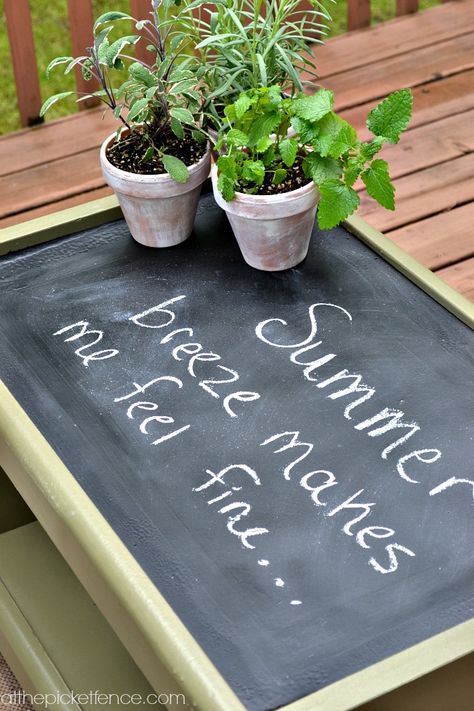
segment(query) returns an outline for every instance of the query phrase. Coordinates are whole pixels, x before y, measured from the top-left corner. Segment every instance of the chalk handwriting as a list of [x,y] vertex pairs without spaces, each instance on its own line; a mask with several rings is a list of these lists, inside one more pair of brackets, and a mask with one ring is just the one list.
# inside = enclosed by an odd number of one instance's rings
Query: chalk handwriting
[[[268,529],[263,527],[258,527],[248,528],[244,530],[236,528],[236,524],[240,522],[243,517],[247,517],[252,510],[251,504],[241,501],[237,501],[225,505],[218,509],[219,514],[230,514],[227,519],[227,527],[228,531],[239,538],[243,547],[253,550],[256,546],[249,542],[250,537],[251,538],[269,533]],[[209,478],[200,486],[193,488],[193,492],[199,492],[206,491],[211,488],[213,492],[215,485],[219,491],[220,486],[227,487],[225,479],[226,475],[230,472],[239,471],[247,474],[256,486],[261,486],[261,481],[255,471],[245,464],[232,464],[216,473],[209,469],[205,470]],[[234,491],[241,491],[241,487],[233,487],[230,489],[228,488],[217,496],[207,501],[208,505],[212,505],[231,495],[232,497]]]
[[[326,397],[331,400],[356,396],[352,401],[345,405],[343,412],[345,419],[353,420],[352,411],[369,401],[376,394],[376,389],[366,384],[362,374],[352,373],[345,368],[327,377],[320,378],[317,371],[338,357],[335,353],[320,354],[319,349],[323,344],[322,340],[315,341],[319,328],[316,312],[328,309],[342,314],[351,324],[353,320],[351,313],[339,305],[318,302],[309,306],[308,313],[310,328],[309,336],[297,343],[283,343],[272,336],[277,324],[288,328],[288,322],[280,318],[268,319],[259,323],[255,329],[256,336],[267,345],[281,349],[292,349],[289,358],[292,363],[305,366],[303,370],[303,377],[321,390],[329,388]],[[385,460],[396,449],[407,443],[410,438],[421,431],[419,424],[413,421],[406,422],[404,411],[387,407],[353,425],[355,429],[374,439],[396,431],[396,438],[383,448],[380,456]],[[426,464],[432,464],[441,457],[441,451],[433,448],[414,451],[399,457],[396,463],[396,472],[406,481],[415,484],[420,483],[406,471],[405,463],[414,458]],[[398,430],[403,430],[403,434],[398,437]],[[421,456],[430,453],[430,457]],[[331,389],[335,384],[336,390]]]
[[[273,453],[278,454],[297,449],[294,459],[282,469],[284,479],[290,482],[293,473],[302,488],[311,493],[311,498],[315,506],[322,507],[330,506],[324,515],[328,518],[337,517],[339,521],[344,515],[345,519],[341,530],[344,534],[351,537],[355,536],[356,543],[363,549],[370,549],[371,545],[367,541],[371,538],[378,539],[389,538],[395,535],[395,530],[382,526],[372,526],[359,528],[359,524],[372,514],[372,510],[376,504],[359,499],[365,493],[363,488],[335,506],[333,501],[321,501],[320,496],[321,492],[338,484],[336,477],[332,472],[326,469],[315,469],[302,475],[301,471],[296,473],[298,466],[313,453],[314,447],[312,443],[300,441],[300,431],[285,431],[269,437],[262,442],[260,446],[266,446],[273,444]],[[388,564],[383,565],[374,555],[368,560],[368,564],[378,573],[383,574],[394,572],[398,569],[399,564],[395,551],[399,551],[411,557],[416,556],[413,551],[397,543],[392,543],[384,547],[388,557]],[[299,454],[301,448],[305,451]],[[335,495],[333,491],[333,500]]]
[[[237,418],[238,414],[235,409],[235,403],[247,403],[260,399],[260,394],[252,391],[232,391],[224,395],[227,386],[237,382],[240,377],[238,372],[220,363],[221,355],[205,349],[198,340],[179,342],[180,339],[194,339],[194,329],[188,326],[175,328],[160,339],[160,345],[172,344],[171,357],[178,362],[187,362],[186,368],[189,375],[198,380],[198,386],[215,399],[219,400],[223,398],[222,403],[223,409],[230,418]],[[176,321],[176,314],[174,310],[166,307],[174,305],[185,305],[186,295],[179,295],[163,302],[129,318],[135,325],[145,328],[159,330],[170,326]],[[214,363],[212,377],[203,375],[202,369],[209,363]]]
[[[133,383],[133,390],[124,395],[114,399],[115,403],[127,401],[138,396],[144,395],[149,388],[158,384],[170,382],[177,386],[180,390],[184,385],[180,379],[173,376],[159,376],[142,385],[136,382]],[[172,425],[176,422],[172,416],[159,414],[146,417],[140,422],[139,429],[142,434],[156,436],[148,429],[151,423],[156,423],[159,425]],[[126,415],[128,419],[135,420],[137,412],[144,411],[151,411],[156,412],[159,408],[159,404],[154,401],[149,401],[140,399],[129,404],[126,411]],[[155,439],[150,443],[156,446],[181,434],[190,429],[190,424],[178,428],[166,433]]]
[[[90,362],[105,360],[118,355],[119,351],[115,349],[105,349],[91,352],[88,350],[103,340],[104,335],[103,331],[94,329],[89,329],[89,321],[80,321],[66,326],[53,333],[54,336],[61,335],[75,329],[78,329],[76,333],[64,339],[66,343],[93,336],[93,340],[81,346],[74,351],[77,356],[82,359],[82,362],[85,367],[89,367]],[[83,351],[89,351],[86,355]]]

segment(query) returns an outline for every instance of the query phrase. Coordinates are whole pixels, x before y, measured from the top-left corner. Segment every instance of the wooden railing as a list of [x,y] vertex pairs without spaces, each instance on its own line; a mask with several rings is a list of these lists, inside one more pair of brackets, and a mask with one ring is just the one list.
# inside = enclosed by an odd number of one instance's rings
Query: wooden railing
[[[29,0],[4,0],[4,8],[9,39],[17,96],[18,107],[22,126],[29,126],[39,122],[39,113],[42,102],[29,3]],[[91,0],[68,0],[68,11],[73,51],[74,55],[83,53],[85,47],[92,44],[93,13]],[[150,0],[130,0],[130,11],[133,16],[143,18],[147,16],[151,7]],[[80,68],[76,68],[75,74],[76,86],[79,91],[91,91],[92,85],[83,79]],[[85,109],[95,104],[94,100],[79,103],[80,109]],[[139,59],[141,51],[147,50],[139,44],[136,49]]]
[[[39,113],[42,102],[29,4],[29,0],[4,0],[4,6],[17,94],[18,107],[22,126],[28,126],[39,122]],[[86,46],[91,46],[93,19],[91,0],[68,0],[68,11],[72,43],[73,55],[81,54]],[[371,16],[370,9],[370,0],[348,0],[348,30],[359,29],[370,25]],[[130,11],[133,16],[143,18],[150,12],[150,0],[130,0]],[[418,8],[418,0],[396,0],[396,13],[400,15],[417,12]],[[79,91],[88,91],[92,89],[91,83],[83,79],[80,68],[76,68],[75,73],[76,86]],[[95,104],[95,99],[79,103],[80,109],[85,109]],[[142,52],[146,52],[146,48],[139,43],[136,49],[138,58]]]

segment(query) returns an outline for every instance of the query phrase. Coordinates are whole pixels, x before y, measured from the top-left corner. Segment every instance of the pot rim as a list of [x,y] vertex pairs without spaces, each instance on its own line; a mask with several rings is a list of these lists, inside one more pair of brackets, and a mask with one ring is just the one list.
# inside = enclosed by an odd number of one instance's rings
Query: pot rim
[[[229,201],[229,205],[233,203],[254,205],[259,203],[262,204],[276,204],[300,199],[300,198],[313,190],[318,192],[315,184],[312,180],[303,186],[294,190],[274,195],[254,195],[236,191],[233,200]],[[211,175],[217,191],[217,185],[218,171],[216,163],[213,161],[211,168]],[[220,197],[222,198],[219,192]]]
[[[120,169],[113,165],[108,159],[106,155],[106,151],[110,144],[116,137],[116,132],[112,132],[103,142],[100,149],[100,159],[102,164],[111,175],[126,181],[143,183],[148,184],[157,184],[169,182],[174,184],[178,184],[168,173],[152,174],[146,174],[134,173]],[[202,157],[195,163],[188,167],[189,177],[198,172],[203,168],[205,163],[209,160],[210,152],[210,146],[208,141],[206,147],[206,151]]]

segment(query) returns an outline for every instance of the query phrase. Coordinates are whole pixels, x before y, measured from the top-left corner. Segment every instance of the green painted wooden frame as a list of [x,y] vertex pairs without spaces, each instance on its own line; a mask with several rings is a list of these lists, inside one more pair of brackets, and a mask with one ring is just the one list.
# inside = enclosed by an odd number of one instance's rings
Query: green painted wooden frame
[[[0,383],[0,463],[41,524],[98,606],[155,690],[185,694],[189,708],[201,711],[243,711],[244,707],[221,675],[51,447],[4,384]],[[474,651],[474,618],[424,641],[284,707],[288,711],[348,711]],[[0,231],[0,255],[86,229],[122,217],[116,197],[108,197]],[[344,224],[350,231],[461,320],[474,330],[474,305],[357,216]]]

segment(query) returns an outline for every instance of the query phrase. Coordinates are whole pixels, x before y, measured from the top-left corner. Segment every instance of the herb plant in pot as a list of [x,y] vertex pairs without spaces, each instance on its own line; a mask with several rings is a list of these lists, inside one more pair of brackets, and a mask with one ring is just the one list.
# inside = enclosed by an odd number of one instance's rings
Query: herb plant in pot
[[189,36],[193,38],[199,58],[206,71],[206,84],[209,89],[206,105],[210,126],[210,133],[216,139],[216,130],[222,126],[224,107],[238,99],[240,93],[261,87],[280,85],[289,96],[302,91],[304,86],[317,78],[314,45],[321,44],[331,17],[321,2],[314,1],[302,7],[300,0],[222,0],[195,0],[188,5],[183,17]]
[[[180,27],[178,6],[171,0],[154,1],[150,19],[138,20],[122,12],[108,12],[99,17],[94,26],[94,42],[85,55],[77,58],[58,57],[49,64],[48,72],[57,65],[65,65],[65,74],[79,63],[85,80],[95,78],[101,86],[101,90],[80,96],[79,101],[96,95],[112,111],[120,124],[119,129],[105,140],[100,151],[100,160],[105,180],[115,191],[131,233],[135,240],[149,247],[167,247],[181,243],[191,234],[202,184],[209,175],[210,153],[206,135],[202,128],[202,108],[205,94],[201,80],[203,70],[197,59],[187,51],[189,40]],[[132,21],[140,34],[123,36],[112,42],[108,41],[114,21]],[[155,58],[152,64],[136,60],[127,53],[127,48],[144,40]],[[57,101],[74,92],[65,92],[49,98],[42,107],[42,115]],[[113,88],[113,73],[122,78],[125,70],[126,77],[117,88]]]
[[[359,197],[353,186],[360,176],[370,196],[386,208],[394,210],[394,188],[391,182],[386,161],[374,157],[385,143],[397,143],[401,133],[408,125],[412,109],[411,90],[405,89],[392,93],[370,112],[366,124],[375,137],[369,142],[359,142],[355,129],[333,111],[334,93],[323,88],[311,96],[298,95],[292,98],[283,98],[280,85],[245,92],[225,109],[226,125],[219,133],[217,149],[225,149],[211,170],[215,200],[226,212],[246,262],[256,268],[269,271],[285,270],[296,265],[306,257],[316,213],[320,230],[335,227],[356,210],[359,204]],[[294,135],[286,133],[291,125]]]

